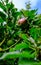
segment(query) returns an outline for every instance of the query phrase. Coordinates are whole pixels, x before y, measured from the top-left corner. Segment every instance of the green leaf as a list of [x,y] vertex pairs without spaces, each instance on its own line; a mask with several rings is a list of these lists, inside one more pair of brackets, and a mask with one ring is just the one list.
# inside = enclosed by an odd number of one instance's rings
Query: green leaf
[[23,33],[19,35],[23,40],[27,41],[28,37],[29,36],[25,34]]
[[0,16],[0,22],[4,22],[4,21]]
[[31,56],[30,52],[26,51],[24,51],[21,53],[21,57],[30,59],[31,57]]
[[10,10],[14,8],[14,4],[12,3],[7,3],[6,6],[8,10]]
[[32,59],[30,60],[20,59],[19,61],[19,65],[41,65],[41,62],[33,61]]
[[20,51],[16,51],[12,52],[4,53],[3,56],[0,57],[0,60],[5,59],[9,59],[14,58],[12,59],[17,58],[21,58],[19,57],[23,58],[27,58],[30,59],[31,57],[30,52],[25,51],[19,52]]
[[29,45],[23,42],[18,44],[15,46],[15,47],[10,49],[10,51],[21,50],[26,49],[24,48],[29,48]]
[[21,13],[26,17],[28,17],[28,11],[23,9],[22,8]]
[[5,0],[6,3],[10,2],[8,1],[10,0]]
[[38,41],[36,42],[41,44],[41,38],[40,36],[37,40]]
[[2,12],[0,10],[0,16],[5,22],[6,20],[6,15]]
[[0,2],[0,8],[2,8],[6,13],[6,7],[4,6],[5,5]]
[[36,40],[38,37],[38,28],[32,27],[30,30],[30,35]]
[[20,57],[20,52],[14,51],[16,52],[11,52],[5,53],[1,56],[3,57],[0,57],[0,60],[5,59],[9,59],[14,58],[12,59],[19,57]]

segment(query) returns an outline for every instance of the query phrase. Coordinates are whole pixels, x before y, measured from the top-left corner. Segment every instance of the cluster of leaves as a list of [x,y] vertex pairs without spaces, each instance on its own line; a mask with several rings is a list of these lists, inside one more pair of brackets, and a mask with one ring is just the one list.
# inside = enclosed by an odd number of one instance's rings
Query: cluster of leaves
[[[28,62],[29,59],[30,62],[30,58],[32,60],[30,63],[29,61],[30,65],[32,63],[32,65],[34,65],[32,62],[32,61],[36,60],[36,61],[41,60],[41,14],[39,15],[37,15],[37,10],[29,10],[29,8],[25,10],[23,8],[20,12],[16,9],[18,8],[15,8],[13,3],[11,2],[8,1],[10,0],[3,0],[5,1],[1,0],[0,3],[0,8],[4,11],[0,11],[0,65],[5,65],[3,64],[7,65],[5,64],[9,65],[13,64],[11,65],[19,65],[20,63],[20,61],[21,63],[23,59],[23,63],[26,58]],[[19,25],[18,22],[19,18],[21,18],[24,17],[28,19],[26,20],[25,24]],[[23,65],[26,63],[21,64]],[[6,63],[3,62],[7,61],[6,62]],[[38,64],[39,65],[39,62]],[[41,62],[40,64],[41,65]]]

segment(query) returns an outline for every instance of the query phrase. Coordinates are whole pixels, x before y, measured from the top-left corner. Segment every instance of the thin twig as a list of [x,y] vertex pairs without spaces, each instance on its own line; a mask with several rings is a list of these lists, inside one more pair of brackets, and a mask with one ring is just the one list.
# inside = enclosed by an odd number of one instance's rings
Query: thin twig
[[0,46],[4,43],[5,39],[5,37],[2,42],[1,41]]
[[6,51],[15,46],[20,40],[20,38],[16,43],[10,46],[9,48],[3,49],[3,51]]

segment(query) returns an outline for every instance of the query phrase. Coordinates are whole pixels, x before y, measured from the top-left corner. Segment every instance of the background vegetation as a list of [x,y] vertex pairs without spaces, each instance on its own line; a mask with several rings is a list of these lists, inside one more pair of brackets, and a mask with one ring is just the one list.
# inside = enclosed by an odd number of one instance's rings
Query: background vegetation
[[[30,3],[31,2],[26,3],[26,9],[24,10],[25,9],[21,9],[19,12],[17,8],[16,9],[14,5],[11,1],[9,4],[9,0],[3,0],[5,1],[1,0],[0,3],[0,8],[4,11],[0,11],[0,65],[29,65],[27,64],[32,65],[41,65],[41,14],[37,14],[37,10],[33,9],[35,10],[31,10]],[[20,25],[18,24],[18,20],[22,18],[26,18],[26,22],[24,22],[24,23]]]

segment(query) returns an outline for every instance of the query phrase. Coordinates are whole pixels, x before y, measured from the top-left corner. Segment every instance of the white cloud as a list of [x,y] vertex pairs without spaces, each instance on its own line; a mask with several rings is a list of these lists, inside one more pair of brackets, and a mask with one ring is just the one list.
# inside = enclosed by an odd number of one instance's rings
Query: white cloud
[[15,7],[19,8],[17,9],[25,8],[25,0],[13,0],[13,2],[15,5]]

